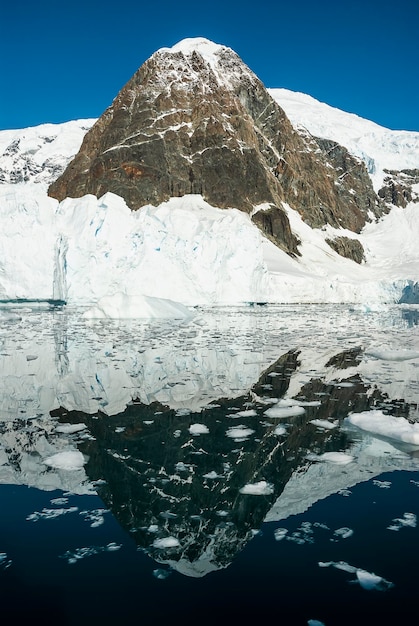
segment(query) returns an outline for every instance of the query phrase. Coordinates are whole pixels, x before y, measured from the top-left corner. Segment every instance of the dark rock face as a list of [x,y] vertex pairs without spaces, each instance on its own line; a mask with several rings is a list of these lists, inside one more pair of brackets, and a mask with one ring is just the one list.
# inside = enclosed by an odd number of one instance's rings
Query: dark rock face
[[326,241],[330,247],[343,257],[348,258],[360,264],[365,260],[365,256],[364,249],[360,241],[351,238],[345,237],[337,237],[333,239],[326,239]]
[[413,191],[412,186],[419,183],[419,169],[405,169],[400,171],[392,170],[384,170],[387,175],[384,179],[384,185],[378,192],[379,197],[386,203],[388,203],[405,208],[409,202],[419,202],[419,195]]
[[315,141],[296,132],[283,111],[270,96],[263,85],[232,50],[218,45],[211,59],[195,50],[160,50],[142,65],[87,134],[79,152],[63,174],[49,187],[49,195],[60,200],[90,193],[99,197],[108,191],[123,197],[131,209],[135,210],[147,204],[158,204],[174,196],[201,194],[211,205],[222,208],[234,207],[251,214],[256,205],[267,204],[272,208],[264,216],[257,212],[254,220],[275,243],[291,254],[298,254],[298,242],[291,232],[286,214],[282,207],[283,201],[298,211],[310,226],[318,227],[326,223],[358,232],[378,209],[378,204],[364,167],[336,143],[331,151],[327,142]]

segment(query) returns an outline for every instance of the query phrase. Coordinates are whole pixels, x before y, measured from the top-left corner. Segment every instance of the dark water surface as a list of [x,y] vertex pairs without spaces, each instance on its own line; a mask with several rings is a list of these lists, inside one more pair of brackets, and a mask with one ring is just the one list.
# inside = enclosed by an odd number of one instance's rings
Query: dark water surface
[[417,517],[419,513],[419,447],[359,430],[348,423],[347,415],[375,410],[414,423],[418,418],[419,333],[415,308],[392,307],[374,311],[344,307],[267,307],[197,310],[195,319],[187,323],[173,321],[85,323],[80,311],[4,308],[0,321],[0,609],[3,620],[34,620],[65,624],[232,624],[251,619],[292,625],[317,624],[405,624],[416,603],[416,574],[419,564]]

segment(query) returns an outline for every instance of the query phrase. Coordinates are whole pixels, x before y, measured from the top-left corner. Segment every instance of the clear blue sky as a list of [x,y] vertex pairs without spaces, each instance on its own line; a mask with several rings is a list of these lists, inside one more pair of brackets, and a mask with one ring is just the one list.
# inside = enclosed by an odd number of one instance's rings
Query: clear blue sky
[[0,129],[25,127],[47,122],[56,122],[99,116],[139,66],[158,48],[171,46],[183,38],[201,36],[233,48],[268,87],[282,87],[306,93],[322,101],[393,129],[419,130],[419,0],[350,0],[343,2],[328,0],[252,0],[215,0],[201,3],[197,0],[136,0],[71,0],[64,2],[53,0],[7,0],[0,11]]

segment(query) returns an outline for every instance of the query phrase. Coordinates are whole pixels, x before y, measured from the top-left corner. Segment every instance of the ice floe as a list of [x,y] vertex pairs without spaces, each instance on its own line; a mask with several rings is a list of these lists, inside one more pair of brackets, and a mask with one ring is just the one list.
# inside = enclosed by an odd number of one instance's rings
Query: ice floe
[[358,413],[353,413],[348,416],[347,421],[351,424],[361,429],[381,436],[419,446],[419,423],[411,423],[406,419],[402,417],[396,417],[386,414],[381,410],[377,409]]
[[268,495],[272,494],[274,490],[273,485],[263,480],[256,483],[249,483],[247,484],[239,490],[241,494],[253,495],[257,496],[264,495]]

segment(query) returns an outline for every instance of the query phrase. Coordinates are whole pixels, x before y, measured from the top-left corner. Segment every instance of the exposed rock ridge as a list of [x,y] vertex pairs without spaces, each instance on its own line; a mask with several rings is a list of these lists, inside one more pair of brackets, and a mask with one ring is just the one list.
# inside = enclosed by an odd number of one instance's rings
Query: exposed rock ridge
[[260,81],[231,49],[203,40],[196,40],[198,44],[159,50],[142,65],[85,137],[79,152],[63,174],[49,187],[49,195],[60,200],[90,193],[99,197],[109,191],[122,196],[134,211],[147,203],[156,205],[174,196],[201,194],[207,202],[219,208],[235,207],[251,215],[259,204],[271,205],[269,210],[255,213],[254,220],[268,237],[290,254],[298,254],[298,241],[292,233],[281,203],[285,202],[298,211],[310,226],[319,227],[327,223],[357,232],[379,212],[378,200],[370,184],[364,165],[337,144],[333,147],[297,132]]

